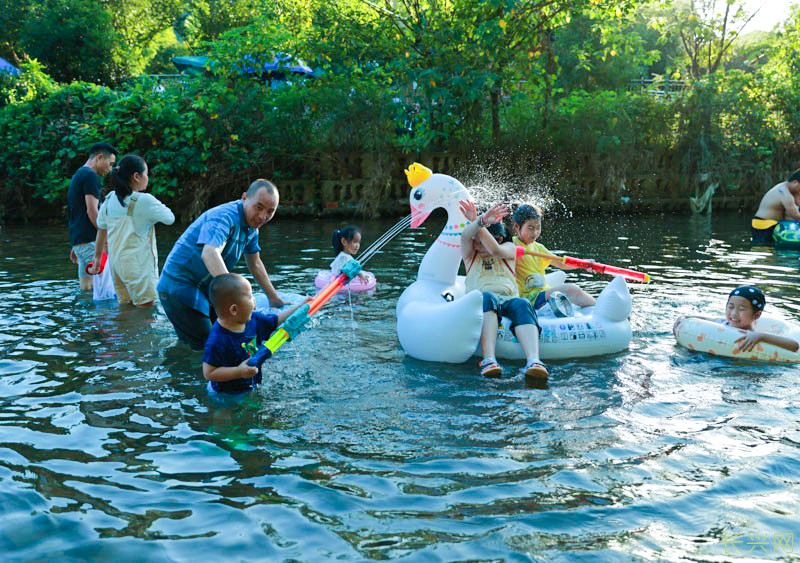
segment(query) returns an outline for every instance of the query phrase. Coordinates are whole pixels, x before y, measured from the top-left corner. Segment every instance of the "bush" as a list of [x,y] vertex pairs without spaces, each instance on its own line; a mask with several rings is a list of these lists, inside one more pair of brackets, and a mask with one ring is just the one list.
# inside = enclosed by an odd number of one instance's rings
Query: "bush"
[[314,155],[322,150],[373,151],[392,136],[391,104],[386,103],[385,92],[362,82],[343,95],[342,84],[336,81],[271,89],[250,78],[222,79],[211,77],[161,83],[143,78],[114,90],[80,82],[31,90],[0,110],[0,143],[16,149],[0,153],[0,193],[4,202],[23,218],[31,216],[34,200],[63,203],[71,174],[85,161],[87,148],[101,139],[113,143],[122,153],[135,152],[149,161],[152,193],[178,204],[185,216],[194,216],[204,209],[214,194],[240,190],[256,176],[288,176],[313,173]]

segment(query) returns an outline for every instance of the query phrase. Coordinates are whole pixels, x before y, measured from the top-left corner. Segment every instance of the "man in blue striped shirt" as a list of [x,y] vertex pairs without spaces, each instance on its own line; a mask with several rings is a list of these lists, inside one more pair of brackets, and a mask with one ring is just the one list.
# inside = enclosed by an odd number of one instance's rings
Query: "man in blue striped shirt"
[[157,287],[162,305],[180,340],[189,344],[193,349],[202,350],[212,327],[214,311],[209,305],[208,290],[211,280],[218,275],[230,272],[244,253],[248,269],[269,298],[272,306],[277,307],[284,305],[272,284],[260,256],[260,247],[258,242],[259,228],[273,218],[279,203],[279,194],[276,186],[267,180],[260,179],[253,182],[239,200],[223,204],[206,211],[191,224],[176,242],[165,263]]

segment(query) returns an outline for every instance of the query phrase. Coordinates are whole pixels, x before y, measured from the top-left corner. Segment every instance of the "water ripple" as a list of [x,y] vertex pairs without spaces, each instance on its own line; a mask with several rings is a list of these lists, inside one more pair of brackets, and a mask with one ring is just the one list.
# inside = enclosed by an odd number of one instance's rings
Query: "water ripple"
[[[769,312],[797,323],[800,304],[797,254],[749,249],[741,218],[626,217],[608,221],[577,219],[546,222],[543,242],[552,249],[644,270],[656,280],[648,286],[632,286],[634,339],[628,352],[599,358],[552,362],[549,390],[527,390],[520,375],[489,381],[477,376],[474,360],[461,365],[430,364],[405,357],[394,333],[394,306],[440,227],[435,216],[420,230],[404,232],[368,264],[380,281],[374,295],[336,298],[314,321],[311,328],[268,363],[263,388],[235,403],[217,404],[206,395],[199,367],[201,356],[177,344],[163,313],[98,304],[76,293],[73,267],[65,261],[65,235],[60,228],[13,228],[4,232],[0,316],[0,551],[12,560],[95,559],[179,561],[228,557],[263,560],[378,559],[524,561],[725,559],[725,540],[736,534],[796,533],[800,498],[800,407],[796,406],[797,367],[767,366],[703,356],[675,346],[671,326],[680,313],[720,314],[728,291],[740,283],[758,283],[767,290]],[[279,217],[262,235],[267,265],[280,289],[310,293],[312,276],[332,259],[328,243],[333,221],[296,222]],[[608,281],[581,271],[569,275],[593,294]],[[367,244],[394,222],[377,220],[363,225]],[[159,234],[162,257],[179,231],[166,229]]]

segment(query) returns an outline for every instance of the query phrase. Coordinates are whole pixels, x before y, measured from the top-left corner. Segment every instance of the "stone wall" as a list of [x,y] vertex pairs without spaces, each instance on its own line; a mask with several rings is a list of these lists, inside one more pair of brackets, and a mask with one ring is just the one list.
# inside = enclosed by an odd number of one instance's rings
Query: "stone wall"
[[[305,171],[316,178],[276,180],[281,192],[281,214],[302,216],[394,216],[407,214],[409,187],[403,171],[413,162],[419,162],[439,173],[451,174],[458,178],[467,161],[476,158],[444,153],[433,153],[420,155],[325,155]],[[553,197],[568,204],[570,210],[578,213],[597,209],[613,212],[690,212],[689,197],[701,195],[713,179],[690,181],[680,175],[671,159],[665,156],[649,159],[643,154],[643,161],[633,164],[626,170],[617,170],[613,163],[592,161],[585,157],[569,168],[570,172],[556,174],[560,180],[547,188]],[[713,199],[714,209],[749,209],[755,207],[767,187],[743,179],[744,187],[718,189]],[[515,162],[514,167],[523,170],[535,170],[535,163]]]

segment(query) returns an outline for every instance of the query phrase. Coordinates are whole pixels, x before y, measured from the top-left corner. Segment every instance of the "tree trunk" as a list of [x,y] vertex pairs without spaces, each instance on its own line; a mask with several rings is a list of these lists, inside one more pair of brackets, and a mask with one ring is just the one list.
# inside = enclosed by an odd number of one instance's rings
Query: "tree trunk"
[[545,65],[545,85],[544,100],[543,121],[542,119],[543,130],[546,131],[548,127],[550,108],[553,91],[554,78],[557,70],[554,54],[552,49],[553,39],[553,33],[550,31],[544,41],[544,45],[547,57]]
[[499,143],[501,134],[500,113],[500,104],[502,92],[502,79],[496,79],[493,85],[490,93],[491,107],[492,136],[494,143]]

